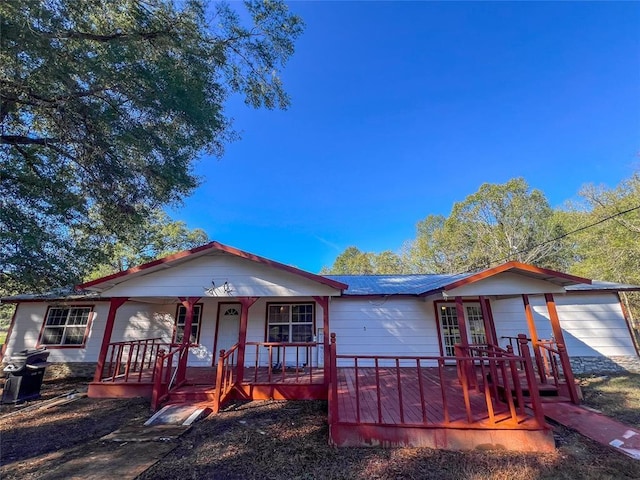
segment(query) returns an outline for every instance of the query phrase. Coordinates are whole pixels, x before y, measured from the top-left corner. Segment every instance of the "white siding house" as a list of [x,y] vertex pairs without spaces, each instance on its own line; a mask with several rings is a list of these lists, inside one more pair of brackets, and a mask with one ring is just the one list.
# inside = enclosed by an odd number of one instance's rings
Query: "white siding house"
[[[577,371],[639,368],[640,362],[617,291],[640,290],[635,286],[595,282],[515,262],[471,275],[318,276],[213,242],[208,245],[81,285],[76,292],[13,296],[2,299],[17,305],[3,353],[5,361],[18,351],[45,345],[51,352],[49,362],[95,365],[105,344],[151,338],[177,342],[184,326],[185,304],[194,305],[197,311],[192,328],[193,337],[188,362],[192,366],[215,366],[219,350],[229,348],[240,339],[240,319],[244,305],[248,305],[245,341],[250,344],[277,341],[321,343],[305,362],[319,367],[324,363],[323,350],[328,347],[329,333],[336,333],[338,353],[357,355],[416,355],[432,357],[450,354],[464,327],[470,343],[493,338],[502,348],[509,344],[509,337],[531,333],[523,302],[523,294],[531,304],[538,339],[550,339],[554,334],[547,296],[553,299],[569,357]],[[258,352],[260,365],[268,361],[266,349],[248,345],[244,362],[254,366]],[[122,305],[113,309],[113,299],[122,299]],[[464,310],[465,322],[457,320]],[[462,310],[457,310],[456,299],[461,302]],[[485,332],[487,324],[493,332]]]

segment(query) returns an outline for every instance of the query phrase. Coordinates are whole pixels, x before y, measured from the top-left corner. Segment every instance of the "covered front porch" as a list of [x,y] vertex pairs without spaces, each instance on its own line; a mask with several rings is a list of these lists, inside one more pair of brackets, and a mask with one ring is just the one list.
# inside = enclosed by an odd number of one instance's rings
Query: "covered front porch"
[[[214,403],[214,411],[223,402],[231,398],[262,399],[326,399],[329,376],[324,369],[329,363],[328,339],[323,336],[329,325],[329,297],[320,297],[273,298],[243,297],[216,299],[195,297],[179,298],[173,331],[158,337],[112,341],[109,334],[118,330],[127,332],[130,328],[117,327],[118,321],[131,324],[131,304],[143,303],[143,299],[112,298],[104,336],[93,381],[89,387],[89,397],[121,397],[142,396],[150,398],[153,411],[166,402],[193,401],[208,401]],[[203,312],[217,312],[216,318],[207,320]],[[152,310],[159,300],[145,300]],[[216,356],[207,352],[221,346]],[[123,315],[118,314],[122,306],[127,306]],[[209,349],[201,340],[208,337]],[[163,306],[172,299],[162,299]]]

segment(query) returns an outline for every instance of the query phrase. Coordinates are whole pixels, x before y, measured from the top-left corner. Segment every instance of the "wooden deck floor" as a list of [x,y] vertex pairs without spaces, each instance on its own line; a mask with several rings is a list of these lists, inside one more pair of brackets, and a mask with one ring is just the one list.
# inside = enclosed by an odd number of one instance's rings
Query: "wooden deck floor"
[[375,368],[367,368],[359,367],[357,378],[355,368],[338,368],[338,422],[348,424],[400,425],[413,426],[468,426],[473,421],[473,428],[526,428],[530,417],[524,412],[518,412],[513,418],[508,403],[492,401],[494,419],[491,419],[486,396],[474,389],[469,391],[469,403],[467,408],[462,387],[458,381],[455,367],[444,367],[441,380],[438,368],[421,368],[419,378],[417,368],[379,368],[377,379]]

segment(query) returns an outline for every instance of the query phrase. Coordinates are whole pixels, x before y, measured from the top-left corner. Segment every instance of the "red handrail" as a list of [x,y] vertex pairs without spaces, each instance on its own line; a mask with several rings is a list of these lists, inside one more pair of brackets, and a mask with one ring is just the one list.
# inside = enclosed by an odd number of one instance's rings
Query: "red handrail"
[[[318,342],[247,342],[246,347],[255,347],[254,354],[254,362],[253,366],[254,370],[254,383],[259,383],[258,375],[259,373],[259,368],[266,366],[267,370],[267,383],[285,383],[288,379],[293,377],[296,382],[308,376],[308,383],[314,383],[314,371],[318,369],[313,367],[314,350],[318,347]],[[323,383],[324,380],[317,375],[315,383]],[[293,349],[295,350],[295,354],[287,354]],[[266,350],[266,360],[264,357],[265,352],[260,349]]]
[[179,344],[167,352],[159,351],[155,363],[153,373],[153,386],[151,402],[151,410],[156,411],[160,405],[168,396],[170,391],[180,386],[180,384],[175,383],[175,379],[178,369],[173,369],[174,357],[177,357],[176,367],[179,364],[180,358],[184,355],[188,354],[189,344]]
[[110,382],[133,382],[140,383],[144,381],[152,381],[153,376],[152,371],[159,351],[172,348],[175,344],[165,342],[159,338],[136,339],[136,340],[112,342],[108,344],[107,353],[104,359],[108,359],[97,377],[97,381]]
[[221,407],[229,397],[232,390],[236,384],[236,368],[243,368],[243,366],[237,365],[237,355],[239,347],[239,343],[235,343],[229,350],[225,351],[224,349],[220,351],[217,367],[216,378],[216,390],[214,398],[213,413],[218,413]]
[[[330,402],[329,409],[331,424],[356,424],[387,424],[414,425],[429,428],[444,428],[454,426],[461,428],[524,428],[531,429],[546,428],[532,362],[526,340],[518,345],[523,353],[520,357],[493,345],[475,345],[459,348],[457,357],[424,356],[343,355],[336,352],[335,335],[331,334],[330,365],[332,376],[329,395]],[[355,415],[349,419],[339,417],[338,400],[338,391],[342,395],[351,395],[351,401],[344,404],[355,406]],[[339,361],[341,368],[354,368],[355,378],[346,384],[346,377],[337,375]],[[458,366],[460,384],[458,389],[451,381],[451,362]],[[408,416],[405,393],[414,407],[418,397],[420,402],[418,411]],[[520,371],[524,373],[529,398],[525,400]],[[419,395],[404,390],[413,384],[418,386]],[[525,407],[525,402],[530,402],[533,413],[533,417]],[[434,397],[434,388],[439,382],[439,398]],[[455,417],[452,412],[465,412],[463,417]],[[394,414],[387,410],[395,405],[399,406]],[[425,395],[425,383],[432,387]],[[366,391],[376,390],[374,397]],[[419,412],[421,420],[414,415]],[[367,363],[373,367],[362,366]],[[434,377],[430,372],[438,373]]]

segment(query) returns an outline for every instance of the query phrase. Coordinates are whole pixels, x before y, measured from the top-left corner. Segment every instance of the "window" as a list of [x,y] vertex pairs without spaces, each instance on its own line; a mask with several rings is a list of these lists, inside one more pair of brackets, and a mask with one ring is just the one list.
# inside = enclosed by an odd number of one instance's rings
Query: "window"
[[311,303],[307,304],[269,304],[267,322],[268,326],[267,337],[267,341],[272,342],[311,342],[313,339],[314,305]]
[[83,346],[92,307],[51,307],[48,311],[39,343],[42,345],[59,346]]
[[[439,307],[439,316],[445,356],[455,356],[455,345],[461,343],[461,334],[457,311],[455,304],[441,304]],[[479,304],[465,304],[464,307],[467,338],[470,344],[486,344],[486,338],[483,318],[481,308]]]
[[[186,307],[180,304],[177,309],[175,332],[175,337],[174,339],[175,343],[180,343],[183,341],[186,316]],[[199,339],[202,305],[198,304],[193,306],[193,313],[190,339],[190,343],[198,343]]]

